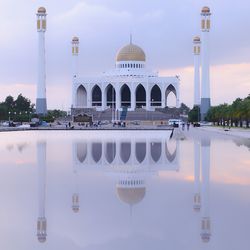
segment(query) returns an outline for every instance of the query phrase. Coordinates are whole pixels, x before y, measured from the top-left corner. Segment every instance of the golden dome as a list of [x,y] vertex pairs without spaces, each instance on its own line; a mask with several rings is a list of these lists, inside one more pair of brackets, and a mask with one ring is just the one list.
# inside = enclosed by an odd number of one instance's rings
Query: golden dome
[[79,42],[79,38],[75,36],[75,37],[72,38],[72,42]]
[[116,61],[145,61],[146,56],[145,55],[144,51],[138,46],[131,43],[127,45],[119,50],[116,56]]
[[200,42],[200,37],[199,36],[195,36],[193,39],[194,42]]
[[210,8],[206,6],[202,8],[202,13],[210,13]]
[[139,203],[144,198],[146,191],[145,187],[135,187],[131,188],[121,187],[117,187],[117,193],[120,200],[130,205],[133,205]]

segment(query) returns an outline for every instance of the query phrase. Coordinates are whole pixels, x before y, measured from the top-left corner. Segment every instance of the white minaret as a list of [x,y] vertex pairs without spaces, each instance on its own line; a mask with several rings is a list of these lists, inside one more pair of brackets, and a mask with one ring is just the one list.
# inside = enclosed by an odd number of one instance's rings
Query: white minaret
[[201,204],[200,189],[200,146],[199,142],[195,140],[194,143],[194,189],[195,187],[194,196],[194,202],[193,207],[196,212],[200,211]]
[[38,41],[38,75],[37,90],[36,109],[36,113],[41,115],[45,115],[47,112],[46,91],[46,81],[45,60],[45,41],[46,21],[46,10],[44,7],[40,7],[37,12],[37,21]]
[[37,231],[37,237],[39,242],[45,242],[46,240],[47,232],[46,234],[47,223],[45,215],[45,200],[46,180],[46,142],[38,142],[37,145],[37,155],[38,175],[38,203],[39,207],[38,210]]
[[200,98],[200,43],[201,45],[200,37],[196,36],[193,40],[194,48],[194,106],[200,106],[201,101]]
[[200,110],[201,114],[201,120],[204,120],[207,113],[211,105],[210,96],[210,86],[209,67],[210,69],[209,62],[209,41],[210,21],[210,14],[211,16],[210,9],[207,7],[203,7],[201,14],[201,19],[202,17],[201,24],[202,35],[201,42],[202,40],[201,47],[201,61],[202,69],[201,96],[201,106]]
[[203,242],[207,242],[210,240],[211,232],[211,226],[209,208],[209,189],[210,169],[210,140],[208,139],[202,139],[201,142],[201,155],[202,175],[202,183],[201,208],[202,215],[201,224],[201,238]]
[[76,107],[75,106],[75,94],[74,83],[75,79],[78,75],[78,62],[79,46],[79,38],[77,37],[73,37],[72,42],[72,54],[73,60],[72,71],[73,75],[72,80],[72,108]]

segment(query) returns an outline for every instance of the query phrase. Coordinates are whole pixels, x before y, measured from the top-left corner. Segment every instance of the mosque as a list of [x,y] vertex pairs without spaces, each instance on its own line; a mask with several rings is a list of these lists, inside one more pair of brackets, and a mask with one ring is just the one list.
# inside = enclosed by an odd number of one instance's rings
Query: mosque
[[116,56],[115,63],[115,68],[105,73],[99,77],[79,77],[78,72],[77,59],[79,51],[79,38],[75,36],[72,40],[73,71],[72,94],[72,109],[79,109],[90,108],[102,111],[110,107],[120,110],[127,107],[128,111],[133,111],[138,108],[142,108],[148,111],[153,111],[157,108],[163,108],[167,106],[168,93],[173,92],[176,97],[176,106],[179,107],[179,87],[180,81],[178,76],[170,77],[159,77],[158,74],[146,69],[146,55],[143,49],[133,43],[130,37],[130,43],[119,50]]
[[[130,38],[130,43],[119,50],[116,56],[115,63],[115,68],[102,74],[101,76],[85,77],[79,76],[78,70],[79,37],[73,37],[72,42],[73,71],[72,74],[72,93],[71,114],[74,115],[84,114],[88,112],[111,110],[116,112],[123,111],[134,111],[139,109],[146,111],[153,111],[167,107],[169,93],[174,93],[176,100],[176,107],[178,108],[180,104],[180,80],[178,76],[161,77],[156,73],[147,69],[146,64],[146,55],[142,48],[132,42],[132,38]],[[200,106],[201,116],[201,120],[205,119],[206,114],[211,106],[210,93],[209,34],[211,25],[210,17],[211,13],[209,7],[204,6],[201,11],[201,39],[197,36],[193,39],[194,47],[194,105]],[[36,114],[47,114],[46,86],[45,53],[45,35],[47,24],[46,17],[47,15],[45,7],[40,7],[37,12],[38,50],[38,76],[37,87]],[[200,63],[200,53],[201,55],[201,66]],[[200,65],[202,74],[200,75]]]

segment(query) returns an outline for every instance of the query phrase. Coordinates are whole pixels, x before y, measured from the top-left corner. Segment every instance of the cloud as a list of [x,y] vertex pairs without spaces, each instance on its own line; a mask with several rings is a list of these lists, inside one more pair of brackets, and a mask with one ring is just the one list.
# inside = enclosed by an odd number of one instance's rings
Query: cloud
[[[244,98],[249,94],[250,90],[250,63],[245,63],[241,64],[233,64],[217,65],[211,66],[210,75],[211,99],[212,105],[217,105],[221,103],[231,103],[236,97],[240,97]],[[159,70],[160,75],[164,76],[173,75],[180,75],[181,81],[180,87],[181,95],[181,101],[187,104],[191,107],[193,106],[193,95],[194,90],[193,88],[194,70],[192,66],[187,67],[172,69],[163,69]]]
[[[62,98],[66,103],[70,103],[70,95],[66,92],[70,90],[71,80],[71,37],[77,35],[80,39],[79,72],[81,76],[94,75],[113,68],[115,55],[118,49],[129,41],[129,33],[133,32],[133,41],[144,49],[147,54],[147,67],[180,75],[182,80],[181,91],[181,101],[192,105],[192,66],[193,61],[192,46],[193,35],[200,34],[200,10],[203,5],[210,5],[212,12],[212,27],[210,37],[211,63],[216,75],[213,81],[213,71],[211,71],[212,86],[211,91],[214,103],[229,101],[248,91],[249,87],[247,83],[249,78],[248,71],[238,67],[237,65],[250,65],[250,33],[245,31],[250,29],[250,17],[248,11],[250,7],[250,1],[241,1],[237,4],[231,0],[211,1],[178,0],[173,2],[163,0],[147,1],[135,1],[89,0],[81,1],[77,0],[65,1],[47,1],[41,0],[37,1],[23,0],[25,1],[3,0],[0,3],[1,12],[0,21],[0,30],[2,37],[0,41],[0,85],[4,90],[0,95],[1,100],[7,89],[14,94],[17,92],[15,88],[17,83],[35,84],[37,75],[37,54],[36,11],[39,6],[44,5],[47,10],[48,29],[46,33],[46,60],[48,96],[49,89],[58,86],[59,90],[64,96],[54,96],[51,105],[61,106]],[[25,90],[31,99],[35,99],[35,92],[28,91],[27,88],[20,88],[20,92]],[[233,91],[228,88],[237,85],[237,89]],[[223,67],[230,64],[234,68]],[[223,94],[226,86],[227,95]]]

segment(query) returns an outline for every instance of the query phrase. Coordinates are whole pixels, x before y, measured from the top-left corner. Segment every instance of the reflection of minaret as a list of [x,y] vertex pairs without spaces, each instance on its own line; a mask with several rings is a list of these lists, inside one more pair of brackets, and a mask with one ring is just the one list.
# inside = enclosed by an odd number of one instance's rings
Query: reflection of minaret
[[46,179],[46,142],[38,142],[37,145],[37,155],[38,175],[38,183],[39,207],[39,211],[37,223],[37,235],[39,242],[45,242],[46,240],[47,233],[46,232],[47,224],[45,214],[45,199]]
[[201,200],[200,195],[200,146],[198,142],[196,141],[194,141],[194,182],[195,188],[194,199],[194,203],[193,207],[196,212],[200,211],[201,203],[200,205]]
[[194,106],[200,106],[200,37],[196,36],[193,40],[194,46]]
[[75,213],[79,212],[79,199],[78,184],[78,177],[77,179],[78,175],[76,168],[74,171],[74,177],[75,181],[74,179],[75,185],[75,190],[72,196],[72,209]]
[[43,115],[47,113],[46,91],[46,80],[45,59],[45,42],[46,22],[46,10],[44,7],[40,7],[37,12],[37,21],[38,41],[38,74],[37,91],[36,108],[36,112],[37,114],[41,114]]
[[201,237],[203,241],[204,242],[208,242],[210,239],[211,233],[210,229],[211,230],[209,210],[209,187],[210,157],[210,140],[208,139],[202,139],[201,142],[201,154],[202,174],[202,191],[201,204],[202,202],[201,210],[202,214],[201,229]]
[[210,9],[207,7],[203,7],[201,14],[201,19],[202,17],[201,24],[202,34],[201,55],[202,73],[201,94],[201,120],[204,120],[207,112],[209,109],[211,105],[210,98],[210,89],[209,68],[209,41],[210,21],[210,14],[211,16]]

